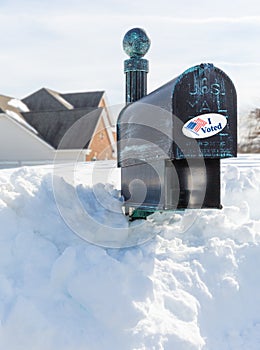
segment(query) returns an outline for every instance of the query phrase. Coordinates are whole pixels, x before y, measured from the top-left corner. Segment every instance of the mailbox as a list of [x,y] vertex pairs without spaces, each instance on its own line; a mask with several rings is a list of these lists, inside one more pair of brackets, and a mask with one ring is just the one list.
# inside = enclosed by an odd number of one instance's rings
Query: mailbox
[[121,188],[125,201],[126,212],[130,208],[137,209],[140,217],[142,212],[147,213],[157,210],[165,210],[193,208],[221,208],[220,193],[220,162],[221,158],[236,157],[237,153],[237,100],[235,88],[231,80],[223,71],[211,64],[201,64],[191,68],[158,89],[137,101],[127,105],[120,113],[117,124],[118,150],[118,165],[121,169]]

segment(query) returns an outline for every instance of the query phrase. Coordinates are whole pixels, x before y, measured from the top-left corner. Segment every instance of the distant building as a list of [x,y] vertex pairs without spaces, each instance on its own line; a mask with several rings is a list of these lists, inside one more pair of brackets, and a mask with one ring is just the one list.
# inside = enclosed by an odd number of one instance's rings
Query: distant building
[[0,166],[12,166],[24,164],[42,164],[52,162],[58,153],[58,161],[83,161],[107,159],[114,159],[116,155],[115,142],[115,136],[113,132],[113,123],[108,108],[104,91],[61,94],[49,89],[43,88],[21,100],[16,99],[6,96],[0,96]]
[[239,152],[244,153],[260,153],[260,109],[256,108],[249,113],[248,116],[244,116],[240,118],[240,123],[239,127],[240,135],[238,148]]

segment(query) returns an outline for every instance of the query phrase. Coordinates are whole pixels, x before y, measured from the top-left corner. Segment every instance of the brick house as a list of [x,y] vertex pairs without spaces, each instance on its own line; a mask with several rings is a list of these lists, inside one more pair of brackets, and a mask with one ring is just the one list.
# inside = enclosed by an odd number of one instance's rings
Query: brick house
[[51,163],[58,151],[60,161],[73,161],[76,159],[82,161],[110,159],[114,159],[116,156],[115,136],[113,132],[113,122],[108,107],[104,91],[72,93],[62,94],[46,88],[42,88],[21,100],[22,101],[6,96],[0,96],[0,139],[3,145],[0,149],[0,163],[35,164]]

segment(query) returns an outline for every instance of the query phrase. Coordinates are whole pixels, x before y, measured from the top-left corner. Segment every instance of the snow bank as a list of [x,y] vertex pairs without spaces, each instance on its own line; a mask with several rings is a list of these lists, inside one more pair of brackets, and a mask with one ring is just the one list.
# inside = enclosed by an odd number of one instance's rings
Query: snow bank
[[[61,216],[61,209],[54,199],[52,170],[44,166],[0,171],[0,349],[17,350],[29,349],[40,350],[102,350],[107,349],[134,350],[173,350],[205,349],[214,350],[243,349],[258,350],[260,346],[260,276],[258,269],[260,262],[260,218],[258,206],[260,181],[259,169],[237,167],[233,165],[226,164],[223,176],[223,210],[201,210],[174,213],[154,214],[149,221],[135,224],[134,232],[152,238],[144,244],[122,249],[102,248],[88,243],[75,234]],[[126,239],[126,221],[120,210],[122,204],[112,181],[107,184],[92,183],[91,174],[94,164],[85,164],[78,169],[77,178],[82,184],[72,185],[57,175],[54,184],[60,195],[59,204],[63,201],[66,215],[70,214],[71,222],[90,232],[93,227],[80,220],[80,213],[88,211],[97,223],[102,223],[102,240],[114,232],[114,239]],[[82,204],[82,210],[67,196],[75,192]]]

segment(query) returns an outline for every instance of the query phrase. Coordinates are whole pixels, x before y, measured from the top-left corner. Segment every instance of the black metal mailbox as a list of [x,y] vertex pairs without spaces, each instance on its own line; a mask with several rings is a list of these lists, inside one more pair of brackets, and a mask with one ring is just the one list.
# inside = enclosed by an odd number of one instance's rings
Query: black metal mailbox
[[155,91],[135,102],[126,106],[120,114],[117,124],[118,148],[118,166],[121,167],[122,193],[125,198],[126,207],[138,208],[142,210],[158,210],[194,208],[221,208],[220,197],[220,159],[237,156],[237,100],[235,87],[230,79],[223,71],[211,64],[202,64],[191,68]]

